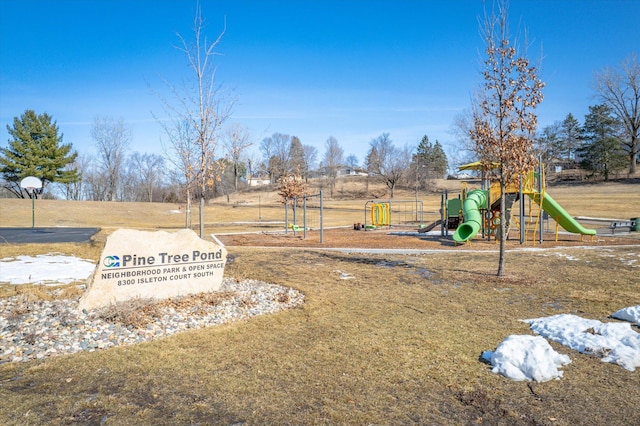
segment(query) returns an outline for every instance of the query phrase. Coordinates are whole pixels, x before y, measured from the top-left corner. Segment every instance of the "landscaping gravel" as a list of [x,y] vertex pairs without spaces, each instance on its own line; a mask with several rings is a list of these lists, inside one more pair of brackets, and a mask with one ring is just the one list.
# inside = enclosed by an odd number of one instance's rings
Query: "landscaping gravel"
[[15,296],[0,300],[0,363],[25,361],[84,351],[93,351],[154,340],[190,329],[196,329],[245,319],[253,316],[272,313],[297,306],[304,302],[304,296],[299,292],[290,288],[254,280],[238,280],[228,278],[223,280],[220,292],[227,292],[217,305],[188,303],[160,304],[151,319],[140,326],[102,319],[96,312],[88,313],[78,311],[78,299],[70,300],[34,301],[23,295]]

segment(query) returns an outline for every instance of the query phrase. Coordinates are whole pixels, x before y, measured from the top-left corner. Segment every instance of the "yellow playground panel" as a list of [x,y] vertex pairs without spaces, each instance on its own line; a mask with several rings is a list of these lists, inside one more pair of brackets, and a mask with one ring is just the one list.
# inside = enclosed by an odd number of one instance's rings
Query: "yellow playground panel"
[[371,205],[371,222],[373,226],[390,226],[390,207],[389,203],[375,203]]

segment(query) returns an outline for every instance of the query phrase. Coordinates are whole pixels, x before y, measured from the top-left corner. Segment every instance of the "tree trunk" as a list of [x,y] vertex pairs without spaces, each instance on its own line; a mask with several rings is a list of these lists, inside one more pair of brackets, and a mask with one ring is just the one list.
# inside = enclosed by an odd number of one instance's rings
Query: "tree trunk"
[[500,224],[499,247],[499,263],[498,267],[497,276],[504,276],[505,251],[506,229],[506,223],[505,218],[506,214],[505,185],[504,179],[501,175],[500,182]]
[[204,211],[205,203],[204,194],[202,194],[200,199],[199,210],[200,233],[200,238],[204,240]]
[[190,191],[191,190],[187,189],[186,196],[187,197],[186,202],[186,207],[185,228],[191,229],[191,200]]
[[237,163],[234,163],[234,191],[237,192],[238,192],[238,167]]
[[634,176],[636,172],[637,153],[638,145],[637,140],[636,140],[631,144],[632,154],[630,155],[629,174],[632,176]]

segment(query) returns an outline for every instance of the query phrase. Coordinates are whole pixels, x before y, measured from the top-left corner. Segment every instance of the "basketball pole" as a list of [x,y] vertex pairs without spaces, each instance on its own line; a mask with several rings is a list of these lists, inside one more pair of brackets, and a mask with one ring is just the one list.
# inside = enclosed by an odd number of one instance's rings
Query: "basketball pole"
[[30,196],[32,200],[32,228],[35,228],[35,200],[36,190],[43,188],[42,180],[33,176],[29,176],[22,179],[20,183],[21,188],[25,189]]
[[30,194],[31,195],[32,203],[32,228],[35,228],[35,198],[33,190],[32,190]]

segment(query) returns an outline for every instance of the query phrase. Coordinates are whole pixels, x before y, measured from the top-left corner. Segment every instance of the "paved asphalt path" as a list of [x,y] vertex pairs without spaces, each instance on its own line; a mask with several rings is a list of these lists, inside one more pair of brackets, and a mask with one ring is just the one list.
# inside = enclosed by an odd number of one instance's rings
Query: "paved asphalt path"
[[77,228],[55,227],[47,228],[40,227],[36,228],[0,228],[0,244],[7,243],[55,243],[78,242],[84,242],[89,240],[93,235],[99,231],[99,228]]

